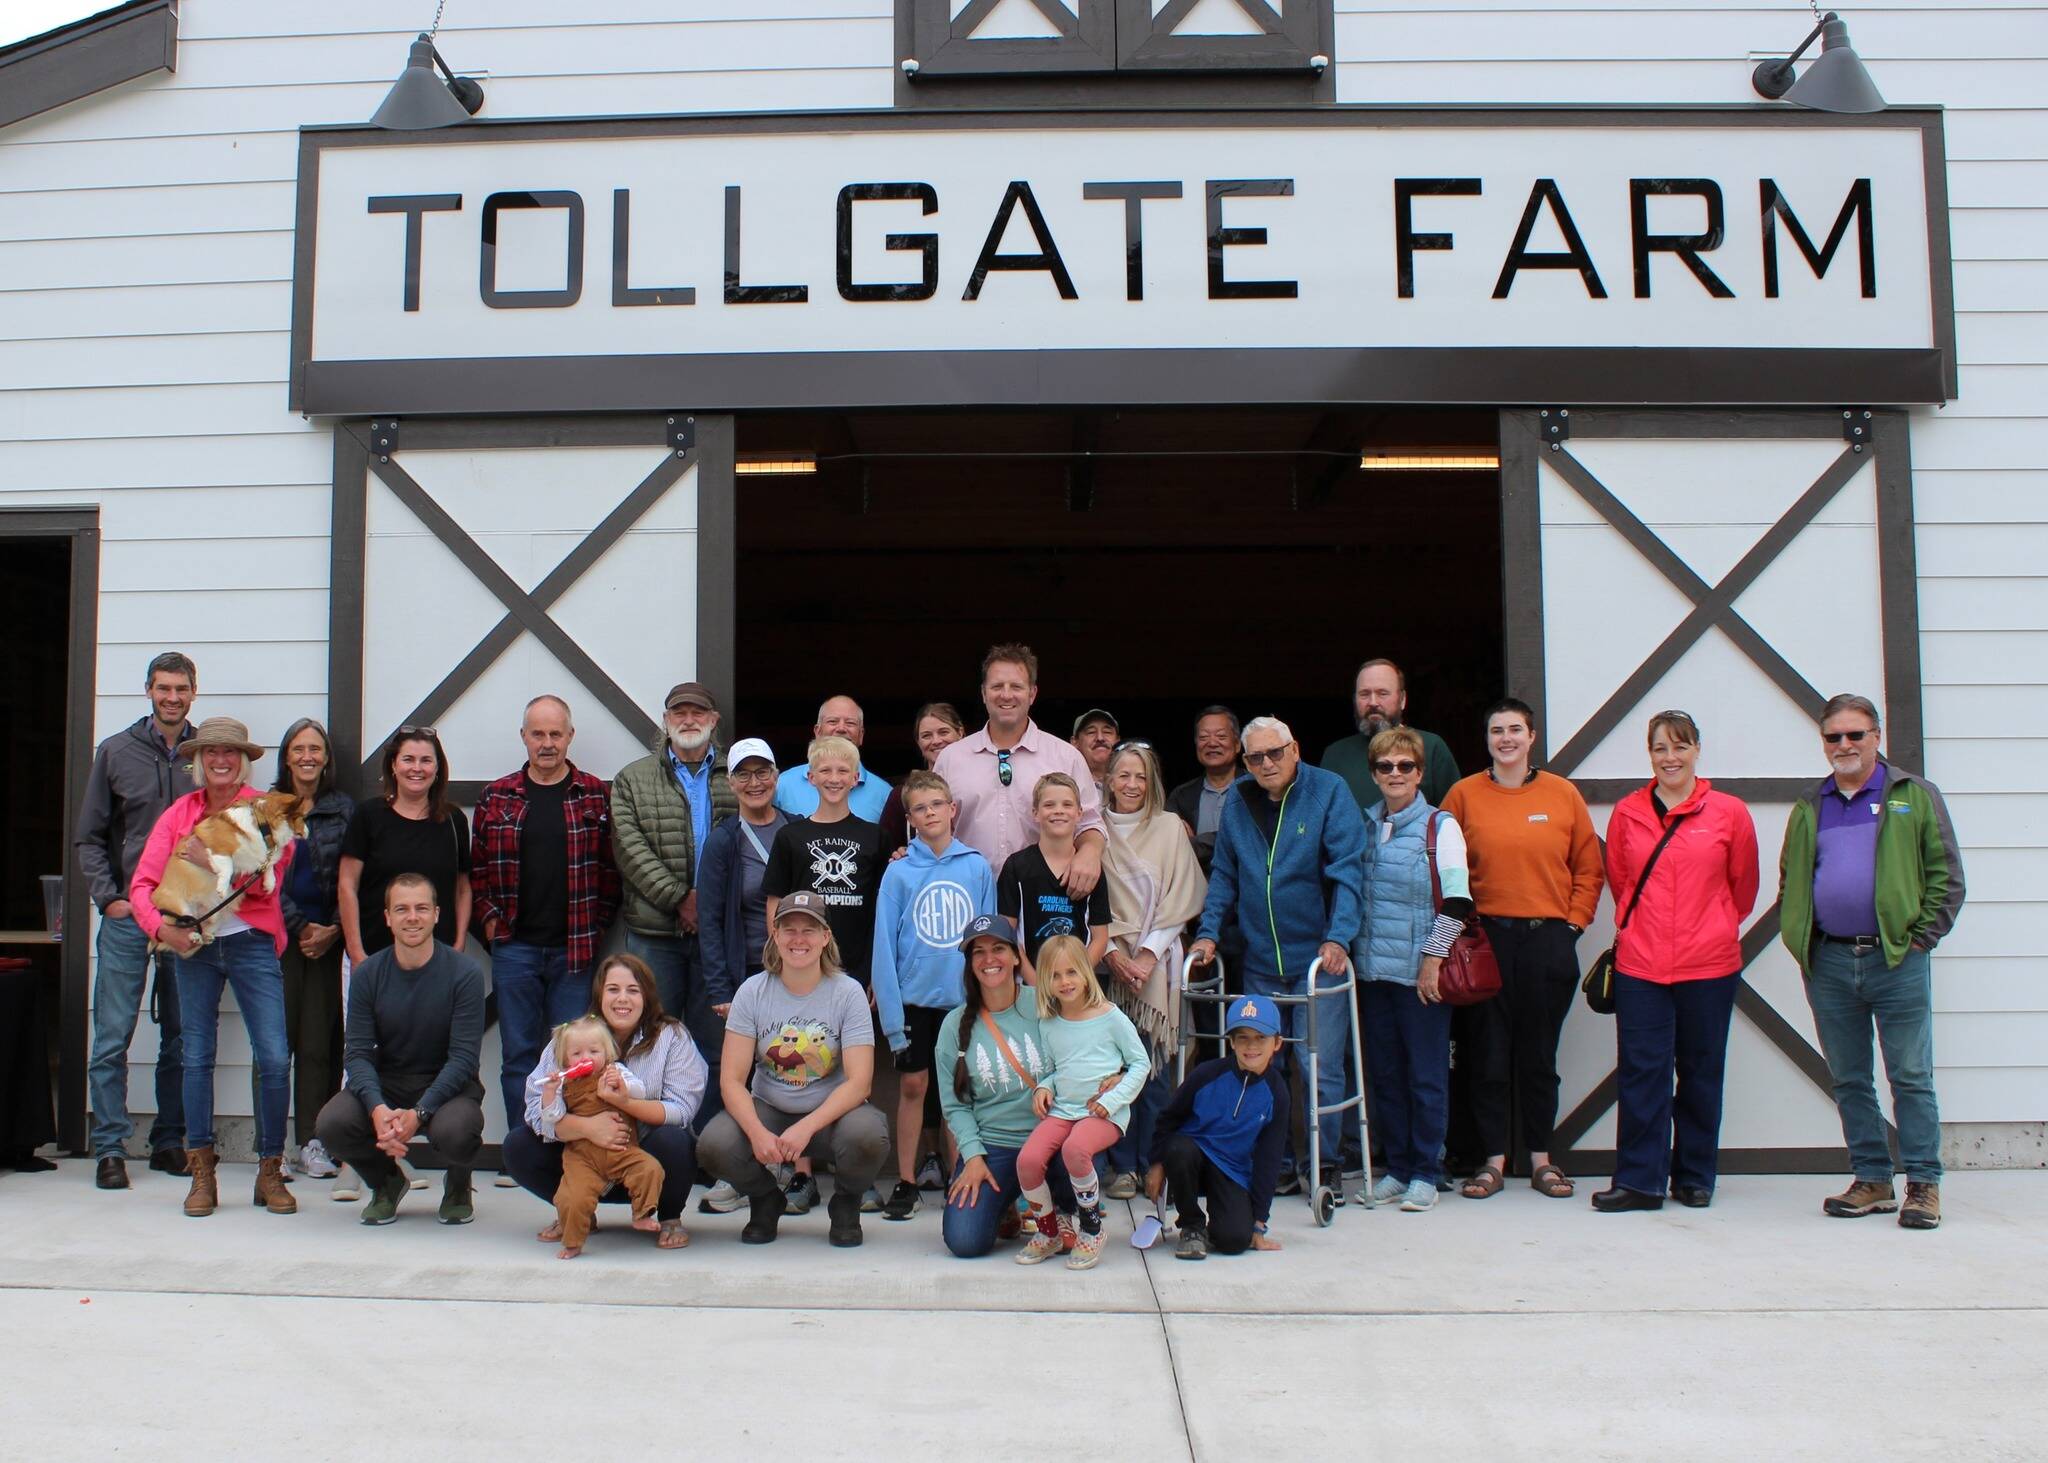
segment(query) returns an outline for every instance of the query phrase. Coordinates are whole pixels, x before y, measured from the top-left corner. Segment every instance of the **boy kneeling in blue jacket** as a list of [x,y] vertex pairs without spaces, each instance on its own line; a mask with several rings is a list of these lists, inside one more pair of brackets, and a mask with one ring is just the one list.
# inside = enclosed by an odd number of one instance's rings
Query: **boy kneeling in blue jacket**
[[1177,1210],[1177,1260],[1203,1260],[1213,1250],[1227,1254],[1282,1248],[1265,1230],[1287,1140],[1290,1097],[1276,1060],[1282,1044],[1279,1010],[1267,996],[1247,995],[1234,999],[1225,1016],[1230,1055],[1203,1062],[1190,1072],[1157,1120],[1153,1146],[1162,1155],[1148,1173],[1147,1192],[1157,1204],[1163,1188]]

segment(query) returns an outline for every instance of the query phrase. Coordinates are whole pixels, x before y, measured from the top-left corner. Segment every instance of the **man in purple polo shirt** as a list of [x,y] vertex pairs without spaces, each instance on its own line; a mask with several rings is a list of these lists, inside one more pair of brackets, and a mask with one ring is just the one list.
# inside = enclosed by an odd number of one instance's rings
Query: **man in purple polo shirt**
[[[1965,896],[1962,863],[1945,804],[1934,785],[1880,758],[1881,729],[1876,705],[1863,696],[1839,695],[1828,702],[1819,726],[1832,775],[1793,806],[1781,859],[1781,928],[1784,942],[1800,963],[1855,1176],[1847,1191],[1824,1200],[1824,1213],[1845,1219],[1898,1210],[1901,1227],[1933,1230],[1940,1222],[1941,1137],[1934,1085],[1930,952],[1952,926]],[[1873,1027],[1890,1083],[1907,1194],[1902,1209],[1895,1198],[1893,1158],[1874,1089]]]

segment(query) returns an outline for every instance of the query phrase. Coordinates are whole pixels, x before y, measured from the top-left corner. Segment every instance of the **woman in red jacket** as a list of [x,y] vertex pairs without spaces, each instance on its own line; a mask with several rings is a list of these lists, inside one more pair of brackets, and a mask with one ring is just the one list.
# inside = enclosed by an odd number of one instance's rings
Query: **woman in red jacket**
[[1619,1117],[1614,1185],[1593,1195],[1591,1205],[1602,1213],[1661,1208],[1667,1183],[1674,1198],[1691,1208],[1710,1204],[1715,1186],[1726,1049],[1741,967],[1741,929],[1759,893],[1758,846],[1751,815],[1742,801],[1695,777],[1701,742],[1698,726],[1686,712],[1664,710],[1651,718],[1647,741],[1654,782],[1623,799],[1611,813],[1606,842],[1606,874],[1617,907],[1616,994]]

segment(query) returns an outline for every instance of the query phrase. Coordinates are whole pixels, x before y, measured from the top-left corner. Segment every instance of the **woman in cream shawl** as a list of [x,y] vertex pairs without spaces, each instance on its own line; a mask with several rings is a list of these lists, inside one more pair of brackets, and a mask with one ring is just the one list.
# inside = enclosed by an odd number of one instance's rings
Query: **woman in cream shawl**
[[1164,785],[1157,757],[1148,743],[1126,742],[1114,750],[1105,779],[1105,870],[1111,902],[1110,944],[1104,964],[1113,979],[1103,983],[1152,1049],[1155,1075],[1134,1103],[1126,1137],[1112,1151],[1116,1173],[1105,1192],[1112,1198],[1134,1197],[1150,1158],[1150,1139],[1154,1118],[1172,1092],[1181,1037],[1181,973],[1184,925],[1202,910],[1207,886],[1184,822],[1164,810]]

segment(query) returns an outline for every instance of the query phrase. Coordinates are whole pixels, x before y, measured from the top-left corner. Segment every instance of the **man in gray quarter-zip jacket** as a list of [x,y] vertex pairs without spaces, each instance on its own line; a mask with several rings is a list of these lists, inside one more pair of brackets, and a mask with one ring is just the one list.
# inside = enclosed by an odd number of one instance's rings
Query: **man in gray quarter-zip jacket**
[[189,757],[178,752],[193,734],[188,715],[196,695],[196,667],[186,655],[170,650],[151,660],[144,681],[152,712],[98,745],[74,844],[101,920],[96,941],[97,966],[89,1072],[96,1182],[101,1189],[127,1189],[125,1145],[134,1130],[127,1108],[128,1051],[145,997],[151,963],[156,965],[155,1005],[160,1029],[156,1067],[156,1111],[150,1134],[150,1169],[173,1174],[185,1173],[181,1028],[174,961],[163,955],[152,961],[146,937],[131,915],[128,892],[136,864],[155,822],[171,801],[191,790]]

